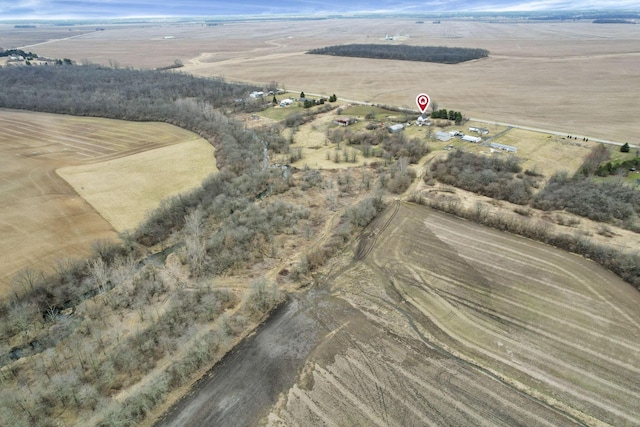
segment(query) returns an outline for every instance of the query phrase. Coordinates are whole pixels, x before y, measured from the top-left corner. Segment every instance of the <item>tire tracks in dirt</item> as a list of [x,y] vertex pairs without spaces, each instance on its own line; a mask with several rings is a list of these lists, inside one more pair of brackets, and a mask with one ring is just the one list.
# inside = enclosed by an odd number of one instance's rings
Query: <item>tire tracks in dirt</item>
[[[530,391],[526,385],[521,384],[515,388],[526,394],[541,404],[547,405],[564,414],[576,421],[580,420],[589,422],[590,423],[596,421],[588,415],[578,411],[574,411],[561,402],[551,399],[547,396],[534,396],[538,394],[531,390]],[[507,380],[502,376],[479,365],[475,361],[470,363],[477,368],[506,384],[512,385],[513,381]],[[410,320],[411,325],[414,330],[418,330],[410,314],[406,310],[401,310],[396,304],[392,304],[393,308],[400,311],[407,320]],[[371,261],[376,264],[376,267],[386,272],[386,277],[394,277],[391,273],[386,270],[385,266],[380,264],[380,261],[375,259],[376,257]],[[581,398],[596,406],[600,406],[599,402],[583,393],[579,393]],[[614,408],[604,408],[613,411],[617,415],[630,421],[632,421],[633,417],[629,418],[627,414]],[[591,376],[592,380],[603,383],[610,387],[616,385],[609,381],[595,376]],[[435,319],[430,319],[433,321],[449,336],[455,338],[455,334],[452,335],[452,332],[446,328],[443,329],[443,325]],[[397,292],[397,296],[401,301],[406,299],[396,287],[397,285],[392,280],[391,287]],[[371,252],[371,249],[363,251],[359,251],[360,256],[358,258],[363,261]],[[521,369],[508,360],[503,359],[502,362],[516,369]],[[497,338],[505,338],[493,332],[489,330],[485,331]],[[423,334],[420,339],[429,341],[433,347],[434,344],[433,339],[429,340]],[[622,391],[625,393],[633,392],[627,389],[621,387],[617,387],[618,391]],[[391,221],[388,220],[381,225],[386,229],[390,226]],[[488,353],[487,356],[493,359],[499,357],[494,353]],[[474,324],[472,320],[463,315],[463,319],[470,324]],[[450,351],[444,349],[440,346],[436,345],[443,351],[447,352],[449,357],[453,355]],[[543,353],[537,352],[535,357],[546,357]],[[377,241],[381,233],[373,234],[375,236],[374,243]],[[416,301],[412,305],[420,310],[419,303]],[[568,369],[572,369],[572,366],[567,364],[563,364],[564,368]],[[460,343],[471,344],[466,340],[461,338]],[[387,255],[390,249],[387,245],[384,250]],[[569,275],[577,280],[581,279],[576,275]],[[427,312],[423,312],[422,314],[428,317],[431,315]],[[401,263],[402,260],[396,258],[396,263]],[[433,296],[437,298],[437,293],[433,291]],[[481,353],[487,351],[477,348]],[[422,277],[415,272],[414,272],[414,276]],[[581,371],[584,374],[589,375],[589,372]],[[562,385],[558,384],[556,385],[562,390]],[[515,342],[511,342],[512,345],[519,345]],[[424,284],[422,285],[430,288],[429,285]],[[548,363],[554,363],[550,359]],[[376,231],[372,231],[369,233],[376,233]],[[389,304],[388,300],[383,302]],[[395,217],[395,211],[394,214],[391,220]],[[452,311],[456,308],[452,306]],[[555,383],[555,380],[550,381]]]

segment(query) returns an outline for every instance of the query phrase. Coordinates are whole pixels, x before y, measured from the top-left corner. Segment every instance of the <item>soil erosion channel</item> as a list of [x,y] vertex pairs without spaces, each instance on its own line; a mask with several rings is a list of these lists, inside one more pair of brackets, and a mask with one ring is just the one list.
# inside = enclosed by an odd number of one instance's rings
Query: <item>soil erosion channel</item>
[[414,204],[394,203],[366,229],[353,252],[346,255],[314,289],[298,295],[212,370],[158,425],[446,425],[637,425],[640,420],[635,404],[640,396],[640,384],[635,380],[640,372],[640,313],[640,296],[636,290],[593,262],[530,240],[492,230]]

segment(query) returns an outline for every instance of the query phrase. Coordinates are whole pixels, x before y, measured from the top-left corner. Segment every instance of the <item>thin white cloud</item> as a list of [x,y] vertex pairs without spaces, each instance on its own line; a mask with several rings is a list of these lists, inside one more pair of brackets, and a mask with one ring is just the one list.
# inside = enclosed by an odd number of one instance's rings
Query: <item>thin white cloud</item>
[[640,0],[586,0],[582,1],[562,0],[455,0],[442,1],[428,0],[385,0],[377,1],[353,0],[349,2],[334,0],[282,0],[278,2],[267,0],[210,1],[204,0],[192,0],[168,2],[159,2],[155,0],[138,0],[134,1],[114,0],[92,0],[88,1],[68,0],[0,0],[0,20],[35,18],[39,19],[74,18],[154,17],[163,16],[205,16],[239,14],[279,14],[371,12],[422,13],[450,11],[518,11],[610,9],[623,9],[640,11]]

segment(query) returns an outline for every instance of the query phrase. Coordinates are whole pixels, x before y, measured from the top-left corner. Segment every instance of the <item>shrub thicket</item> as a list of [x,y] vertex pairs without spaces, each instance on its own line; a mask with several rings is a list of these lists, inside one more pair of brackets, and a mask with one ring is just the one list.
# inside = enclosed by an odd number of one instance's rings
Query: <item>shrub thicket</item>
[[529,203],[533,192],[533,188],[537,187],[539,177],[531,174],[522,174],[518,159],[514,157],[503,159],[495,157],[482,156],[457,150],[449,153],[447,158],[433,162],[431,169],[431,175],[425,175],[425,180],[429,180],[433,177],[443,183],[451,185],[486,196],[523,205]]
[[615,222],[633,229],[640,215],[640,192],[626,184],[606,181],[598,182],[586,177],[576,176],[570,179],[565,173],[560,173],[551,177],[545,188],[536,195],[532,202],[533,207],[544,210],[560,210],[564,209],[577,215],[583,216],[596,221],[605,222]]

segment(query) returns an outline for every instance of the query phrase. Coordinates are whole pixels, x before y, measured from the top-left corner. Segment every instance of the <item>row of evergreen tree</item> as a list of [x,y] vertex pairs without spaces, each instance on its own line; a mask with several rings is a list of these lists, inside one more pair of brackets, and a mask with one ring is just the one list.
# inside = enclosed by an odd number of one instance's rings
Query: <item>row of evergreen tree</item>
[[441,109],[432,112],[430,117],[435,119],[438,118],[443,119],[447,119],[453,121],[458,125],[462,123],[463,117],[461,112],[452,110]]

